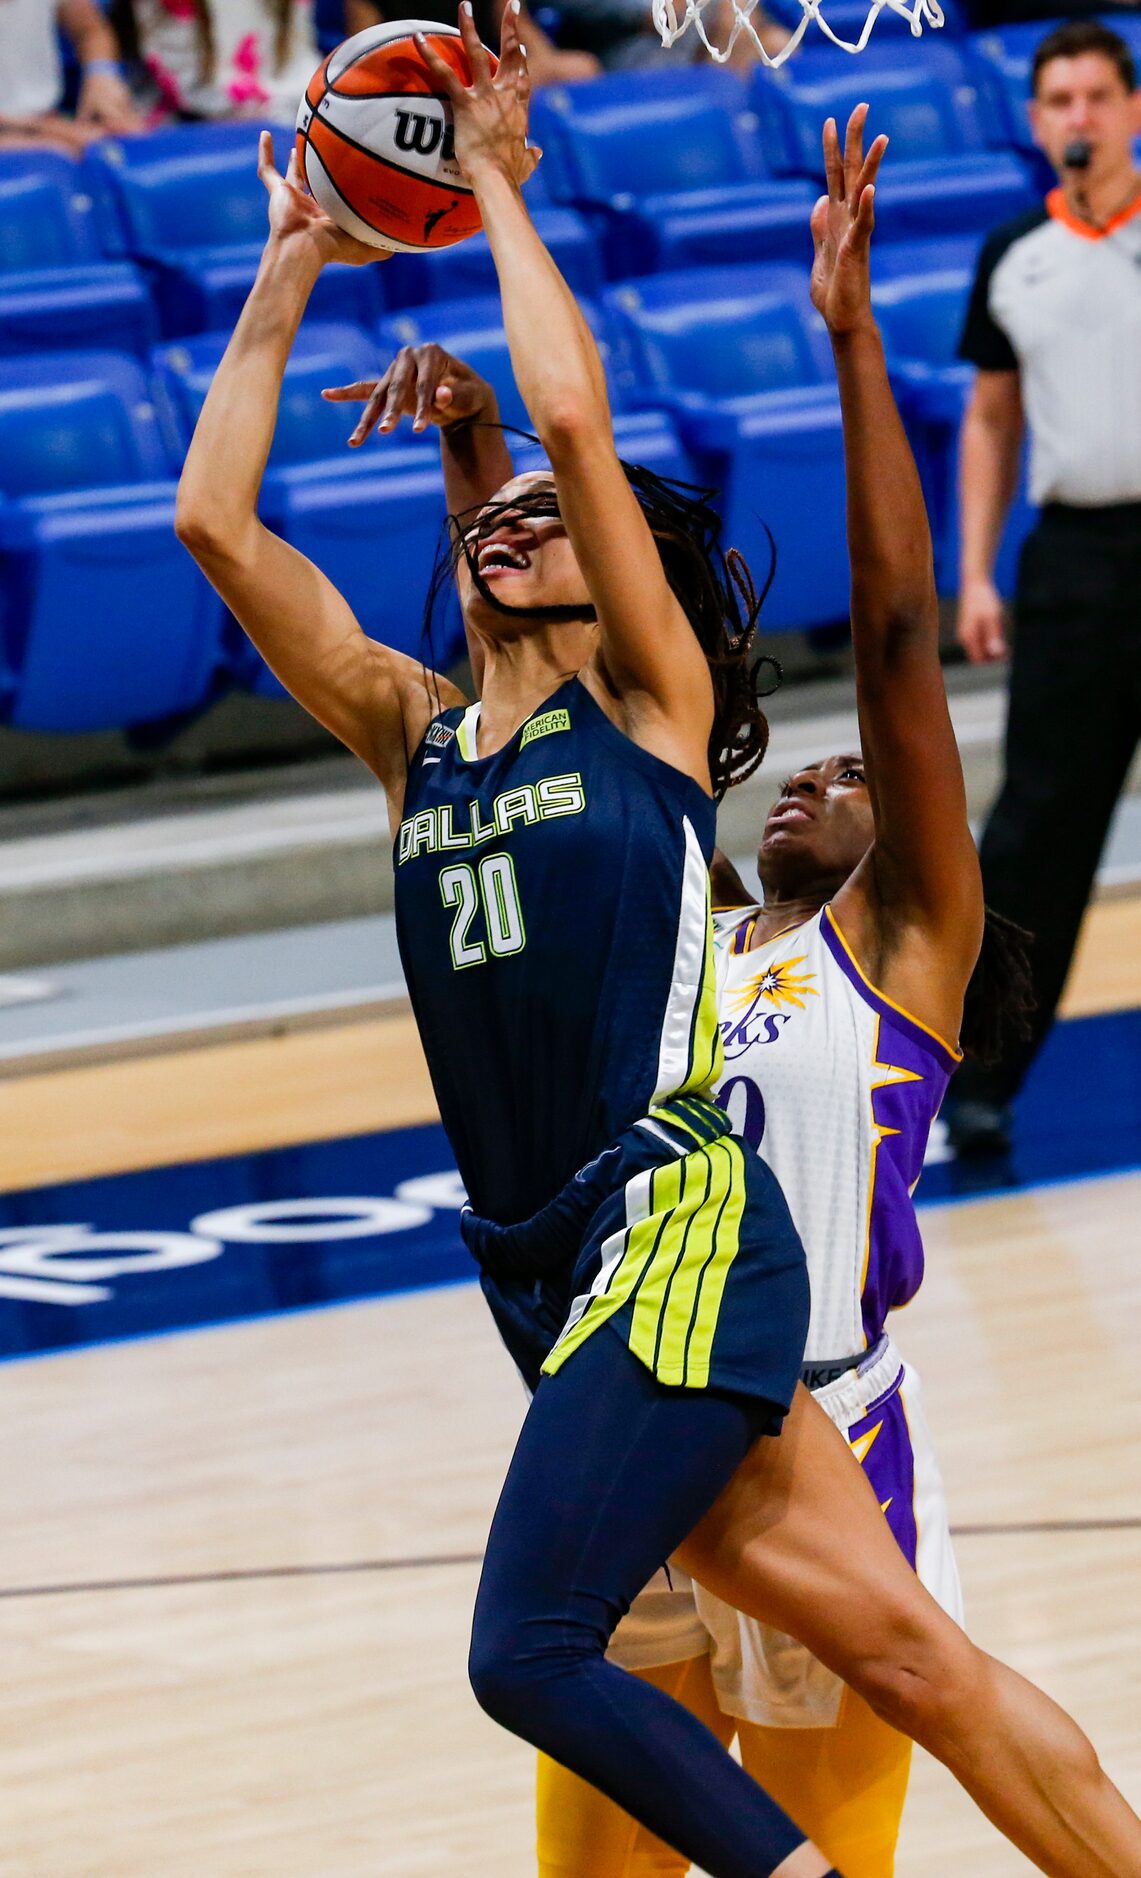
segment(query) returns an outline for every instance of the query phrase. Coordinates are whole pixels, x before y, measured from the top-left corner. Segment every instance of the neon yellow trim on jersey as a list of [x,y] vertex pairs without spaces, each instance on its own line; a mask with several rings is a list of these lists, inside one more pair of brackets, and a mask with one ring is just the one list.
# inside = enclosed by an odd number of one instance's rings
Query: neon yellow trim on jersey
[[467,708],[456,730],[456,738],[461,756],[468,761],[478,760],[477,743],[478,726],[481,705],[477,702]]
[[708,909],[708,893],[707,889],[707,930],[701,981],[687,1075],[675,1094],[680,1095],[705,1093],[719,1080],[724,1071],[721,1035],[718,1014],[716,965],[711,914]]

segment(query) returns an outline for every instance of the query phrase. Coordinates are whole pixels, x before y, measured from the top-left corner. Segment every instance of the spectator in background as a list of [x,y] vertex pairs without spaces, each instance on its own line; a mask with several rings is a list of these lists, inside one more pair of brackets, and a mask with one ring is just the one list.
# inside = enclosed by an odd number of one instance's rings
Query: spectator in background
[[1141,177],[1131,155],[1141,113],[1131,52],[1117,34],[1095,22],[1071,22],[1047,35],[1033,57],[1031,114],[1034,136],[1062,179],[1043,207],[994,232],[983,248],[960,350],[978,368],[962,432],[959,639],[972,663],[1000,660],[1008,652],[1002,604],[993,582],[995,555],[1018,476],[1024,420],[1031,442],[1031,496],[1042,512],[1023,549],[1017,586],[1004,783],[981,840],[986,901],[1030,932],[1037,1007],[1032,1037],[993,1069],[964,1068],[953,1082],[946,1117],[959,1152],[1001,1152],[1009,1142],[1009,1104],[1054,1018],[1111,818],[1141,733]]
[[111,10],[127,54],[144,69],[154,98],[154,118],[220,119],[250,117],[262,122],[293,124],[304,88],[320,61],[311,0],[112,0]]
[[[118,39],[96,0],[0,0],[0,67],[4,88],[0,111],[0,148],[48,147],[79,156],[90,142],[104,134],[140,131],[143,123],[123,75]],[[82,72],[74,117],[64,113],[65,74],[57,29],[61,29],[73,48]]]

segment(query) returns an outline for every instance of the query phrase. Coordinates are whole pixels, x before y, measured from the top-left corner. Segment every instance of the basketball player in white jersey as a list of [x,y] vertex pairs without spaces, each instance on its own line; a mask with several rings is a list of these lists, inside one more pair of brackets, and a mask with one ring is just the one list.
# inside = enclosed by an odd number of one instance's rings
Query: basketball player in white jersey
[[[813,1301],[803,1377],[863,1464],[900,1548],[946,1611],[962,1622],[962,1606],[942,1484],[924,1417],[918,1380],[885,1327],[887,1311],[912,1299],[922,1278],[923,1252],[910,1194],[958,1049],[898,1007],[865,977],[848,945],[837,905],[876,835],[864,761],[856,752],[813,762],[788,779],[765,825],[758,861],[765,902],[750,901],[732,868],[719,856],[713,883],[728,907],[717,915],[721,1027],[727,1068],[719,1093],[736,1127],[777,1173],[808,1253]],[[657,1575],[616,1635],[609,1654],[687,1702],[724,1741],[737,1733],[744,1764],[849,1878],[891,1878],[912,1747],[801,1645],[732,1609],[675,1569]],[[549,1760],[539,1770],[539,1838],[541,1878],[681,1878],[686,1864]]]

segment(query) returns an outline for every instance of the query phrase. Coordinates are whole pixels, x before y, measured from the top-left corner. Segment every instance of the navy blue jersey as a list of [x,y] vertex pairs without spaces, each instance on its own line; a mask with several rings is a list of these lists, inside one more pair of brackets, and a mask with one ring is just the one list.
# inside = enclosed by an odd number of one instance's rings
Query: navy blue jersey
[[404,969],[442,1117],[464,1183],[478,1212],[506,1223],[527,1218],[635,1121],[675,1098],[706,1094],[721,1069],[707,871],[715,837],[715,804],[694,780],[636,745],[613,725],[576,678],[559,687],[495,755],[476,758],[477,706],[447,710],[432,722],[410,765],[404,815],[395,844],[397,930]]

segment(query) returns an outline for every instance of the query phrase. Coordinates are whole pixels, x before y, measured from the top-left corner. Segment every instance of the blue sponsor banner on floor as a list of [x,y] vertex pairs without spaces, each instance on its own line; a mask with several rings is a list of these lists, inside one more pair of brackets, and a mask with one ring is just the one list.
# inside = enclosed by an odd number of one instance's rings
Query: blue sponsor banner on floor
[[[474,1270],[456,1228],[462,1193],[441,1127],[432,1125],[79,1182],[0,1197],[0,1356],[10,1357],[358,1299],[469,1279]],[[1016,1150],[1009,1161],[965,1167],[949,1162],[927,1167],[918,1196],[921,1204],[943,1203],[1141,1164],[1141,1010],[1058,1025],[1018,1104]]]
[[456,1228],[462,1192],[441,1127],[433,1125],[126,1174],[9,1195],[0,1200],[0,1357],[292,1310],[470,1278],[474,1269]]

